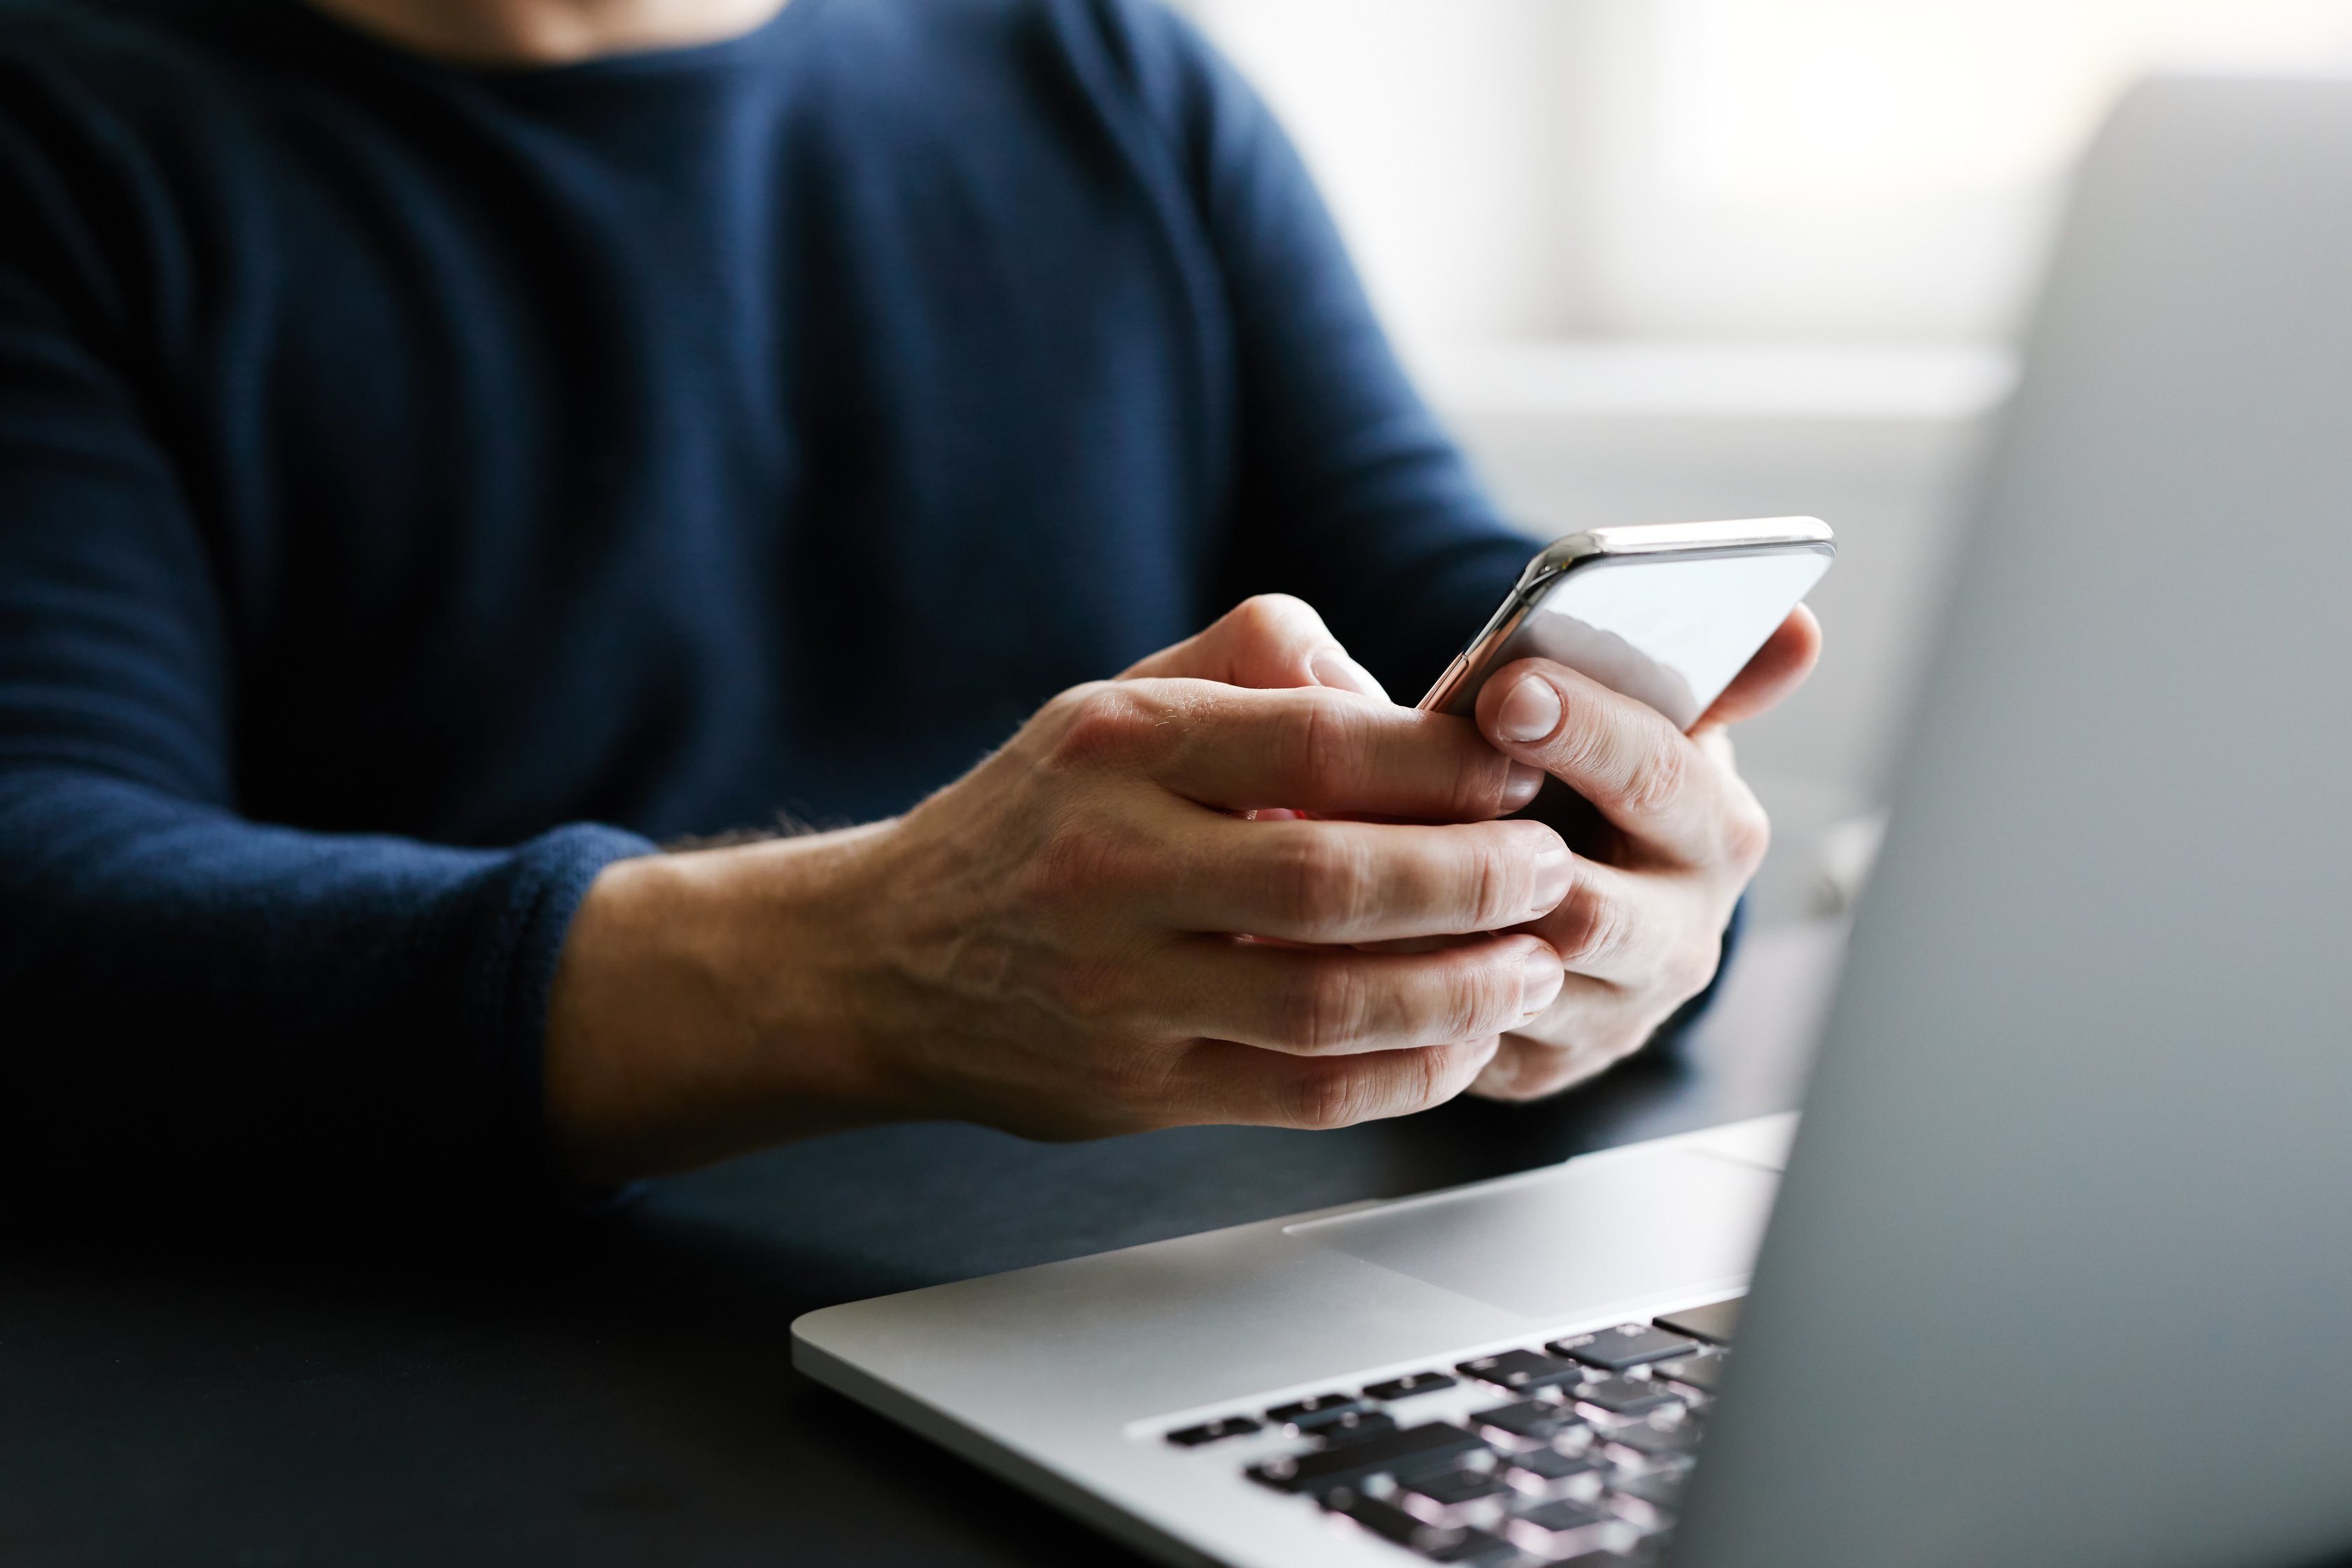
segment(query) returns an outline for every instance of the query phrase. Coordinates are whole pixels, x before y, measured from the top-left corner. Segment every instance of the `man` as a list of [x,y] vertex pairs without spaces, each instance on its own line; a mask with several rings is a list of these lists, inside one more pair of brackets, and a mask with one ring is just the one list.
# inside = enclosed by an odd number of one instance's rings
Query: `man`
[[[963,1117],[1055,1138],[1207,1120],[1327,1127],[1478,1093],[1545,1094],[1623,1057],[1704,985],[1767,830],[1718,734],[1802,679],[1818,634],[1795,616],[1692,738],[1564,668],[1531,665],[1489,685],[1475,726],[1399,708],[1490,610],[1525,558],[1396,370],[1299,165],[1259,104],[1190,30],[1141,0],[63,0],[0,13],[0,960],[14,1017],[0,1052],[0,1134],[23,1171],[491,1192],[671,1170],[811,1131],[896,1117]],[[1589,798],[1612,830],[1588,856],[1515,811],[1549,774]],[[835,830],[662,856],[654,843],[759,825],[781,807]]]

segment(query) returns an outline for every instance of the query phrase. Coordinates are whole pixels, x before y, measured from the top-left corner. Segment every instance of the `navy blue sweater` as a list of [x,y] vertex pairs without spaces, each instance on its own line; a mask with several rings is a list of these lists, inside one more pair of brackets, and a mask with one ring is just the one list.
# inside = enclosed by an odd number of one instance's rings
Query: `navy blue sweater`
[[547,70],[466,70],[407,57],[285,0],[142,0],[0,9],[0,1162],[54,1179],[106,1172],[152,1181],[529,1183],[542,1164],[539,1056],[549,977],[576,902],[600,867],[672,836],[887,815],[960,773],[1057,689],[1110,673],[1263,589],[1307,596],[1364,661],[1409,699],[1490,608],[1529,548],[1499,522],[1392,361],[1300,164],[1258,101],[1191,30],[1142,0],[798,0],[758,33],[714,46]]

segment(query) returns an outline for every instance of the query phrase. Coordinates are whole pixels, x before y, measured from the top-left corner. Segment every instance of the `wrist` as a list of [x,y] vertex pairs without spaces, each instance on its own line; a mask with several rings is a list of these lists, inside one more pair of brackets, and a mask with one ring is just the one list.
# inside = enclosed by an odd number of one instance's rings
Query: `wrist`
[[861,895],[863,868],[888,823],[832,834],[615,862],[596,878],[575,917],[550,995],[544,1088],[551,1134],[571,1171],[584,1179],[620,1180],[688,1168],[780,1141],[888,1118],[887,1074],[877,1069],[859,1015],[854,956],[866,946],[856,928],[872,900]]

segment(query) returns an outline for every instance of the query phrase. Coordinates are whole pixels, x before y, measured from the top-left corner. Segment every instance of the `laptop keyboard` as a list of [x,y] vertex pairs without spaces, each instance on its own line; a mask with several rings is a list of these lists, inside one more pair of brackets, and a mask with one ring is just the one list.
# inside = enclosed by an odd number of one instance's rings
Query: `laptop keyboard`
[[1259,1409],[1242,1410],[1165,1433],[1167,1443],[1229,1461],[1252,1482],[1320,1509],[1335,1529],[1361,1531],[1430,1563],[1505,1568],[1570,1563],[1590,1568],[1654,1562],[1671,1531],[1736,1326],[1737,1299],[1322,1392]]

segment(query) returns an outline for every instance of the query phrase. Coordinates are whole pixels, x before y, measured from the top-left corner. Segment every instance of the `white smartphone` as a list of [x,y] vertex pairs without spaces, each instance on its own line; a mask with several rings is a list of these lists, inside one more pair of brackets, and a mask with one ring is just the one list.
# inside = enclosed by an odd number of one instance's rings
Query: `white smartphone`
[[1487,675],[1522,658],[1553,659],[1656,709],[1681,729],[1689,730],[1829,568],[1834,556],[1834,535],[1820,520],[1803,517],[1599,528],[1561,538],[1536,555],[1501,606],[1418,705],[1423,709],[1469,717]]

